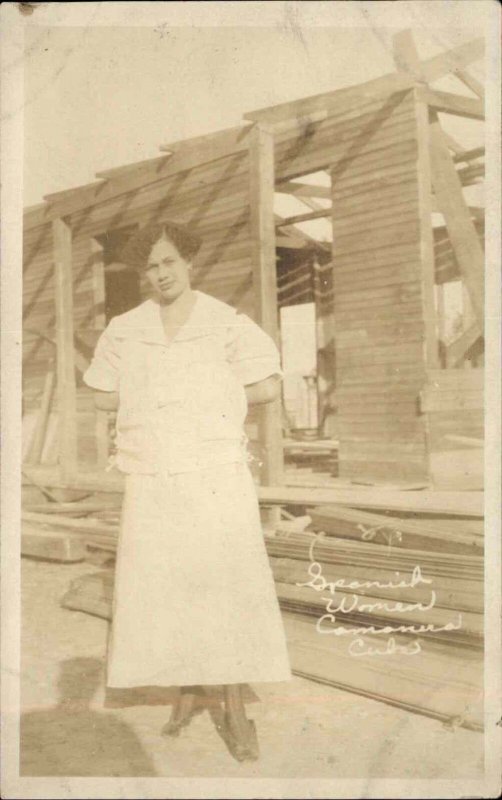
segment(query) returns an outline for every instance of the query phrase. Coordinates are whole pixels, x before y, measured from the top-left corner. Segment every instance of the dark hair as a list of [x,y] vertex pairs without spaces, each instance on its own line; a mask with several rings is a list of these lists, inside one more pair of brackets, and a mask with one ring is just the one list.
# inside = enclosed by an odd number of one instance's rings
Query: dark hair
[[145,226],[130,237],[121,253],[121,261],[137,270],[145,269],[153,245],[160,239],[164,238],[171,242],[185,260],[191,260],[201,248],[201,240],[184,226],[171,222],[165,222],[160,224]]

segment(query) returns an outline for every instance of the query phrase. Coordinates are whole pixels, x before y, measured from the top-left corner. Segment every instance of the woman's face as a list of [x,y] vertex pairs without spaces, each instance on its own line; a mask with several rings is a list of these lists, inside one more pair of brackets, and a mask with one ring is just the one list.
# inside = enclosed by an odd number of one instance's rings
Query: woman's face
[[149,282],[159,297],[170,303],[183,293],[190,285],[190,275],[191,263],[183,258],[175,246],[165,238],[161,238],[152,247],[148,260],[145,273]]

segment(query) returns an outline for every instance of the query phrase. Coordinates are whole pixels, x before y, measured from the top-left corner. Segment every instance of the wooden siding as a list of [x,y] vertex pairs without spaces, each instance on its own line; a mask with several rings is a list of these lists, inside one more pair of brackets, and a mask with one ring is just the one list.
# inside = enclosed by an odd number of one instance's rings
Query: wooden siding
[[419,154],[416,103],[412,92],[395,95],[384,102],[369,104],[362,115],[353,114],[343,125],[344,145],[335,141],[332,163],[334,316],[335,320],[337,429],[340,442],[339,473],[342,477],[375,480],[425,479],[427,472],[425,425],[419,407],[419,393],[425,381],[425,336],[419,183],[417,165]]
[[[253,291],[249,199],[250,195],[249,158],[247,151],[240,150],[211,162],[195,166],[72,214],[67,218],[72,230],[73,285],[75,344],[80,366],[88,362],[103,325],[102,298],[97,297],[94,265],[96,260],[95,236],[129,226],[138,226],[170,220],[190,225],[202,237],[203,245],[195,260],[193,285],[253,316],[256,312]],[[23,377],[25,414],[38,410],[47,371],[54,367],[55,343],[56,315],[54,300],[54,262],[51,223],[26,229],[24,240],[24,304]],[[96,464],[97,452],[95,432],[97,421],[91,391],[82,383],[81,370],[77,368],[78,444],[78,459],[81,466]],[[140,287],[142,300],[148,296],[149,285],[143,280]],[[57,411],[57,398],[53,398],[52,412]]]
[[426,420],[428,445],[430,454],[431,472],[435,488],[442,489],[453,488],[470,490],[483,488],[484,432],[484,368],[469,369],[428,370],[426,383],[420,395],[421,410]]

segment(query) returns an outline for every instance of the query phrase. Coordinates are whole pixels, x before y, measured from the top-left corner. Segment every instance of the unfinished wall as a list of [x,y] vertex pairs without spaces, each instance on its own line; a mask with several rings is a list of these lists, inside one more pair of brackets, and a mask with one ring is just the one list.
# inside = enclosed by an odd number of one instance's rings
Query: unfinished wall
[[418,397],[425,380],[425,322],[418,163],[419,156],[417,110],[413,91],[366,104],[352,119],[340,123],[343,136],[342,142],[333,128],[335,158],[332,162],[334,307],[336,356],[336,399],[340,445],[339,454],[339,472],[341,476],[394,481],[425,479],[427,475],[424,420],[420,415]]
[[[104,326],[102,286],[99,280],[99,257],[94,240],[96,236],[131,225],[140,226],[169,219],[190,225],[202,237],[203,245],[196,259],[193,285],[251,315],[255,313],[252,280],[249,201],[249,157],[246,148],[213,161],[175,172],[165,179],[151,182],[103,203],[96,203],[69,216],[73,237],[73,268],[75,339],[77,358],[78,417],[77,424],[79,463],[96,464],[98,452],[95,434],[97,423],[90,390],[81,381],[82,370],[90,360],[97,339]],[[25,233],[24,313],[25,323],[23,376],[26,412],[34,414],[39,406],[45,378],[55,356],[55,347],[40,334],[55,340],[54,270],[51,223],[29,228]],[[142,299],[148,296],[147,282],[142,282]],[[56,410],[55,397],[51,409]]]

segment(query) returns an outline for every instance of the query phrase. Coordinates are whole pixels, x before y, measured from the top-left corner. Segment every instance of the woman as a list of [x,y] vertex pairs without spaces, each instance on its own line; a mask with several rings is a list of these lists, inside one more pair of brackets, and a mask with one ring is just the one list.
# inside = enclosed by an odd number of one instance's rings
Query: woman
[[180,686],[180,696],[162,733],[175,736],[196,711],[196,696],[203,685],[224,685],[226,734],[233,753],[240,760],[259,757],[254,724],[246,718],[241,691],[243,683],[288,680],[291,675],[278,603],[262,535],[256,492],[248,466],[243,425],[249,404],[270,402],[278,396],[281,373],[278,352],[272,340],[249,318],[224,303],[191,288],[192,262],[201,242],[185,228],[169,223],[144,229],[129,242],[123,258],[143,272],[153,291],[153,297],[127,313],[114,317],[102,335],[84,381],[96,390],[96,406],[109,410],[117,408],[117,467],[127,475],[116,569],[114,608],[108,660],[108,685],[119,688],[146,685]]

